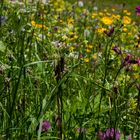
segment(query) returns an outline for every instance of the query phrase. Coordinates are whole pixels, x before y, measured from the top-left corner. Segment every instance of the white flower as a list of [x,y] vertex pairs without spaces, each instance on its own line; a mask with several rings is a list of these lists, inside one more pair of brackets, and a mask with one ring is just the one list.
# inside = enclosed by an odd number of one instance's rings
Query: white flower
[[97,11],[99,9],[97,8],[99,7],[95,6],[94,5],[93,10]]
[[46,38],[47,37],[43,34],[39,34],[38,36],[42,41],[42,39],[45,40]]
[[90,35],[90,31],[87,29],[85,29],[84,32],[84,37],[86,38]]
[[79,53],[77,52],[71,52],[68,57],[74,58],[77,59],[79,58]]
[[82,1],[78,1],[78,5],[79,7],[83,7],[84,5]]

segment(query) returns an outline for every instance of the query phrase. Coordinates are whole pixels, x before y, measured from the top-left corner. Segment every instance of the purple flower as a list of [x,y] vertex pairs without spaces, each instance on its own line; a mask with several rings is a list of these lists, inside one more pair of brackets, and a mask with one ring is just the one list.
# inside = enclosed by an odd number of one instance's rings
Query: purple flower
[[129,136],[127,140],[132,140],[131,136],[130,138]]
[[0,16],[0,23],[5,23],[5,22],[7,19],[8,18],[4,16]]
[[110,140],[114,140],[115,137],[115,140],[119,140],[120,138],[120,132],[116,129],[112,128],[108,128],[108,130],[107,128],[105,133],[106,137],[106,140],[109,139]]
[[105,135],[106,134],[100,131],[97,133],[97,138],[100,140],[106,140]]
[[112,27],[109,31],[105,30],[104,32],[107,36],[111,37],[111,36],[114,32],[114,27]]
[[115,45],[112,49],[113,50],[118,54],[121,54],[121,50],[118,48],[119,47]]
[[45,131],[47,132],[49,128],[50,130],[51,126],[51,125],[49,121],[46,120],[42,122],[42,132],[46,132]]
[[79,133],[85,133],[86,132],[86,128],[78,128],[77,131]]
[[140,58],[138,58],[137,61],[138,66],[140,66]]
[[136,7],[136,12],[137,16],[140,16],[140,5]]
[[126,61],[130,64],[137,64],[139,62],[137,60],[134,59]]
[[127,54],[127,55],[124,59],[122,63],[122,67],[128,65],[126,64],[131,64],[129,63],[133,61],[130,61],[130,58],[132,58],[132,54]]

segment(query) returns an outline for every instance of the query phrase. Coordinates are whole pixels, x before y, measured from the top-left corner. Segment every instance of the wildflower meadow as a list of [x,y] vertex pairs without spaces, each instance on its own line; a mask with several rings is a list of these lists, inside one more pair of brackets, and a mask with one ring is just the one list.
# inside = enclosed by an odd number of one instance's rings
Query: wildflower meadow
[[54,139],[59,140],[140,140],[140,48],[140,1],[138,0],[81,0],[26,0],[22,1],[14,0],[0,0],[0,140],[50,140]]

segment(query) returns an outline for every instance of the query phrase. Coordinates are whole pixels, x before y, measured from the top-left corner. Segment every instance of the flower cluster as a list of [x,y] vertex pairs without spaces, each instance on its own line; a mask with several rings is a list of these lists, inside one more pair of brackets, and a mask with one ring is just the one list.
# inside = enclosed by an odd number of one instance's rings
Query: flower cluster
[[47,132],[49,128],[50,130],[51,126],[51,125],[49,121],[46,120],[42,122],[42,132]]
[[117,129],[111,128],[107,128],[105,132],[99,131],[97,134],[97,138],[100,140],[115,140],[113,139],[117,140],[120,140],[120,133]]

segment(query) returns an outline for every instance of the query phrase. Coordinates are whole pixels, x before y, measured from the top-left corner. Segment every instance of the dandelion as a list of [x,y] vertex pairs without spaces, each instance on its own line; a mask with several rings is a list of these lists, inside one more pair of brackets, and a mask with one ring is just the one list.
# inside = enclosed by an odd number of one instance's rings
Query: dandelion
[[126,25],[131,23],[131,18],[127,17],[129,16],[124,16],[123,19],[123,23]]
[[107,16],[102,18],[101,17],[101,21],[106,25],[110,25],[113,24],[113,19],[111,17]]

